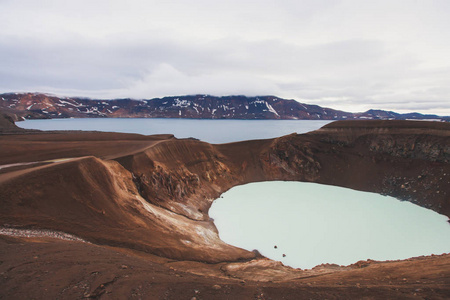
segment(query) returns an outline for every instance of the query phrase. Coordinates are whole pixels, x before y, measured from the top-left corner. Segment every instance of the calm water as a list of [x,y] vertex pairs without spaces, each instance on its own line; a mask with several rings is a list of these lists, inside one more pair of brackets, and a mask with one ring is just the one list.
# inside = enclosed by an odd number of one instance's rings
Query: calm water
[[308,269],[322,263],[335,263],[341,265],[347,265],[364,259],[385,260],[404,259],[421,255],[440,254],[450,252],[450,228],[447,217],[407,202],[402,202],[390,197],[338,187],[310,183],[278,181],[255,183],[234,187],[222,195],[223,197],[214,201],[209,213],[218,228],[221,239],[230,244],[249,250],[257,249],[265,256],[296,268]]
[[157,134],[173,134],[178,138],[194,137],[210,143],[225,143],[244,140],[274,138],[295,132],[299,133],[303,133],[315,130],[331,122],[329,121],[303,120],[208,120],[186,119],[156,119],[134,118],[109,118],[107,119],[63,119],[41,120],[29,120],[15,123],[20,127],[29,129],[52,130],[90,130],[114,132],[137,133],[146,135]]

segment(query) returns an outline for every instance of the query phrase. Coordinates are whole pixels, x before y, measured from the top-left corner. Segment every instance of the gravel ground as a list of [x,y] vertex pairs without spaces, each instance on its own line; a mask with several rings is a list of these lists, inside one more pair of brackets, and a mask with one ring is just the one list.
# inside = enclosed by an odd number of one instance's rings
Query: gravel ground
[[42,237],[47,237],[59,239],[63,240],[74,241],[86,242],[86,241],[73,235],[62,232],[46,230],[21,229],[2,227],[0,227],[0,234],[3,235],[18,237],[25,237],[29,238]]

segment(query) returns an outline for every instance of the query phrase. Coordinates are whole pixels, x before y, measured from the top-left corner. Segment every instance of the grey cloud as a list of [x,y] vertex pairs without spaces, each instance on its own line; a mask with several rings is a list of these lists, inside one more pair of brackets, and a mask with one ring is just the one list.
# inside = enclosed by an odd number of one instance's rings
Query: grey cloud
[[[52,86],[60,90],[68,89],[98,96],[103,90],[104,96],[131,96],[145,98],[167,94],[192,93],[232,94],[273,94],[295,98],[309,99],[319,104],[330,104],[338,108],[344,104],[353,106],[362,101],[376,103],[375,97],[388,96],[399,78],[403,79],[418,62],[412,58],[405,57],[392,61],[382,42],[369,40],[349,40],[311,46],[299,46],[276,40],[250,42],[241,40],[221,39],[211,43],[195,42],[186,45],[170,39],[157,39],[134,42],[126,37],[116,36],[114,40],[105,42],[79,38],[62,42],[58,41],[53,43],[19,39],[1,42],[0,57],[3,68],[0,72],[2,89],[27,87],[32,90]],[[161,65],[169,66],[175,70],[172,74],[167,74],[167,68],[161,72]],[[344,99],[330,102],[323,98],[331,98]],[[442,88],[435,87],[434,92],[442,92]]]
[[[89,2],[88,10],[84,5],[88,2],[70,2],[50,1],[47,6],[35,1],[2,1],[4,11],[0,15],[4,20],[0,40],[0,92],[26,90],[95,97],[134,97],[141,98],[188,93],[235,94],[271,94],[340,109],[360,111],[366,108],[433,110],[450,114],[448,105],[450,66],[445,56],[439,57],[435,53],[446,53],[444,40],[449,40],[447,30],[442,31],[447,21],[439,10],[448,11],[448,6],[435,1],[436,8],[410,5],[405,14],[389,10],[387,19],[378,19],[391,4],[387,1],[368,5],[375,11],[364,10],[365,5],[351,1],[258,1],[231,1],[218,4],[204,0],[174,5],[165,1],[134,1],[129,5],[119,1]],[[416,23],[416,18],[408,19],[408,14],[413,12],[430,22],[436,19],[437,30],[431,31],[426,22]],[[415,40],[417,24],[423,27],[423,40]],[[397,2],[392,8],[402,7]]]

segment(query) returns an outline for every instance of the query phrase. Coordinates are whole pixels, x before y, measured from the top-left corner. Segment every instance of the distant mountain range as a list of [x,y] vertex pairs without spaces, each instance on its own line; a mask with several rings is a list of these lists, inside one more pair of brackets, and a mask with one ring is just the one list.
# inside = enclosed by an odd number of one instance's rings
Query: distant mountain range
[[146,118],[184,118],[207,119],[252,119],[319,120],[370,119],[393,119],[400,120],[405,119],[450,121],[450,117],[446,117],[416,113],[399,114],[391,111],[377,110],[371,110],[361,113],[351,113],[313,105],[303,104],[294,100],[288,100],[272,96],[247,97],[243,96],[229,96],[219,97],[207,95],[193,95],[157,98],[146,100],[124,99],[100,100],[72,97],[60,97],[39,93],[6,93],[0,95],[0,111],[19,119],[79,118],[116,117],[129,118],[133,117]]

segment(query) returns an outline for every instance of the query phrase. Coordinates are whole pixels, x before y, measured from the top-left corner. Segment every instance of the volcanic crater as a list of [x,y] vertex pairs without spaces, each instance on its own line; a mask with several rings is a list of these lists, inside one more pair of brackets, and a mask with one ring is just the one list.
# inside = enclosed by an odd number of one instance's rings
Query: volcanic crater
[[256,251],[251,252],[223,243],[207,212],[213,201],[233,186],[253,182],[279,180],[316,182],[393,196],[450,216],[450,124],[437,122],[393,121],[336,121],[308,134],[293,134],[273,139],[248,141],[225,144],[211,144],[193,139],[177,139],[171,134],[150,136],[131,134],[74,131],[68,132],[46,132],[22,130],[3,117],[0,153],[0,286],[0,298],[119,299],[125,298],[160,299],[348,299],[353,298],[384,299],[388,298],[447,299],[450,294],[450,255],[446,254],[384,262],[361,261],[349,266],[321,265],[309,270],[294,269],[263,257]]

